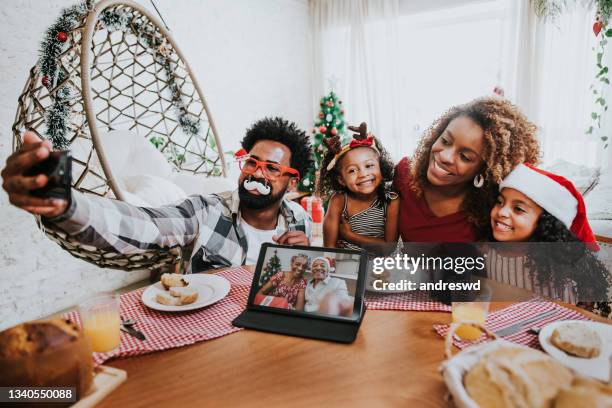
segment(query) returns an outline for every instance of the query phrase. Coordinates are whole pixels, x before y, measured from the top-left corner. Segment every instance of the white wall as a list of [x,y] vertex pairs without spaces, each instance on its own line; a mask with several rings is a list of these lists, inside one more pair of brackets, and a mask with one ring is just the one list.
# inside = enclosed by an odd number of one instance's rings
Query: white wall
[[[255,120],[267,115],[280,115],[297,122],[305,130],[312,124],[309,22],[307,0],[232,0],[155,0],[159,9],[201,84],[221,138],[224,150],[236,150],[245,129]],[[115,289],[146,277],[145,272],[129,273],[99,268],[71,257],[50,241],[37,229],[33,217],[9,205],[6,193],[0,190],[0,329],[68,307],[97,291]],[[17,100],[32,65],[36,62],[42,32],[56,19],[62,7],[73,5],[77,0],[5,0],[0,3],[0,25],[4,34],[0,37],[0,70],[2,77],[0,84],[0,153],[1,168],[12,149],[11,125],[14,119]],[[139,1],[154,13],[149,1]]]

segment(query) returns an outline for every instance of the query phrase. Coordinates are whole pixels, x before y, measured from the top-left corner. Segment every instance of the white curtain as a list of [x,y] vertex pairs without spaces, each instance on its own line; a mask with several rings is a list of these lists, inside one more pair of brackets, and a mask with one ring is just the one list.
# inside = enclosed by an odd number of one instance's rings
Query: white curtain
[[[318,106],[319,98],[333,88],[344,101],[348,123],[365,121],[396,159],[412,153],[425,128],[447,108],[484,95],[491,95],[494,86],[501,85],[509,99],[517,104],[531,120],[538,124],[545,165],[561,159],[580,164],[607,165],[612,163],[612,145],[605,151],[599,136],[586,134],[595,100],[589,88],[596,76],[595,53],[591,48],[598,43],[592,31],[595,11],[591,0],[567,2],[567,6],[556,21],[541,21],[535,15],[529,0],[441,0],[434,2],[423,0],[406,1],[388,0],[310,0],[313,30],[314,105]],[[612,115],[609,111],[603,121],[605,134],[612,138]],[[608,46],[606,57],[612,69],[612,46]],[[612,102],[612,92],[608,86],[608,100]]]
[[[564,11],[554,20],[538,20],[531,9],[530,0],[519,0],[514,3],[513,16],[515,20],[513,42],[509,48],[512,55],[509,61],[514,61],[513,68],[508,74],[508,97],[520,106],[523,111],[538,125],[544,164],[550,164],[559,159],[591,166],[608,165],[612,149],[604,150],[599,136],[612,133],[610,117],[603,120],[604,130],[599,134],[588,135],[584,133],[590,125],[595,98],[589,86],[595,82],[596,68],[596,56],[592,48],[597,46],[598,39],[594,35],[592,29],[595,11],[591,2],[568,2]],[[609,61],[612,48],[608,47],[607,54]]]
[[398,150],[402,134],[400,127],[400,117],[401,95],[397,71],[399,66],[397,59],[398,52],[397,19],[399,12],[399,0],[315,0],[310,2],[313,27],[313,69],[315,106],[318,106],[319,98],[331,90],[335,90],[342,100],[346,109],[345,119],[350,124],[358,124],[363,121],[368,122],[368,127],[383,143],[388,150],[393,152]]
[[500,46],[506,31],[505,14],[509,8],[507,0],[441,0],[434,2],[427,0],[403,1],[389,0],[310,0],[313,23],[313,75],[315,87],[315,107],[321,96],[333,88],[345,102],[347,122],[354,124],[366,120],[370,130],[380,138],[395,160],[412,154],[425,129],[448,108],[483,95],[491,95],[494,87],[500,84],[503,53]]

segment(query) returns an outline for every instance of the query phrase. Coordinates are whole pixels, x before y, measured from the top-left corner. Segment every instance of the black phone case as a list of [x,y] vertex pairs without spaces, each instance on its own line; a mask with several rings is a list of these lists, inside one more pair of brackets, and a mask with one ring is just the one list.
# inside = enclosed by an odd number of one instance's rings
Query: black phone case
[[72,180],[72,158],[69,151],[55,151],[50,153],[49,157],[42,162],[29,169],[25,174],[27,176],[34,176],[44,174],[48,176],[49,180],[44,187],[29,191],[34,196],[44,198],[52,198],[69,199]]

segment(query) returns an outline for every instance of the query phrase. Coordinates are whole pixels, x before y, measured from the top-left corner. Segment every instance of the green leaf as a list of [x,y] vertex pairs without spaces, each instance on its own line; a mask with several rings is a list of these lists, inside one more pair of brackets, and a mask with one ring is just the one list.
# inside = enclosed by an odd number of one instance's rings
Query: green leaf
[[602,135],[601,140],[605,142],[606,140],[607,142],[608,138],[607,136],[603,136]]
[[591,126],[587,129],[586,134],[592,134],[594,129],[593,126]]
[[596,120],[598,116],[599,115],[595,112],[592,112],[591,114],[591,118],[594,120]]
[[600,77],[608,72],[608,67],[603,67],[598,73],[595,78]]
[[597,65],[600,66],[601,64],[602,59],[603,55],[603,52],[599,52],[598,54],[597,52]]
[[612,37],[612,28],[605,31],[605,36],[608,37]]

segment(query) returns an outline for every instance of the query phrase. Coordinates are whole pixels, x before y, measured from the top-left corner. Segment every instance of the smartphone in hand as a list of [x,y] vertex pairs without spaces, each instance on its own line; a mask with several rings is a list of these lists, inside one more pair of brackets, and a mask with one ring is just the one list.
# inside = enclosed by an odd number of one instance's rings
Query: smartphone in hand
[[50,198],[69,199],[72,181],[72,158],[69,151],[54,151],[50,153],[48,158],[29,169],[25,174],[27,176],[33,176],[41,174],[45,174],[50,179],[44,187],[30,191],[31,194],[38,197]]

